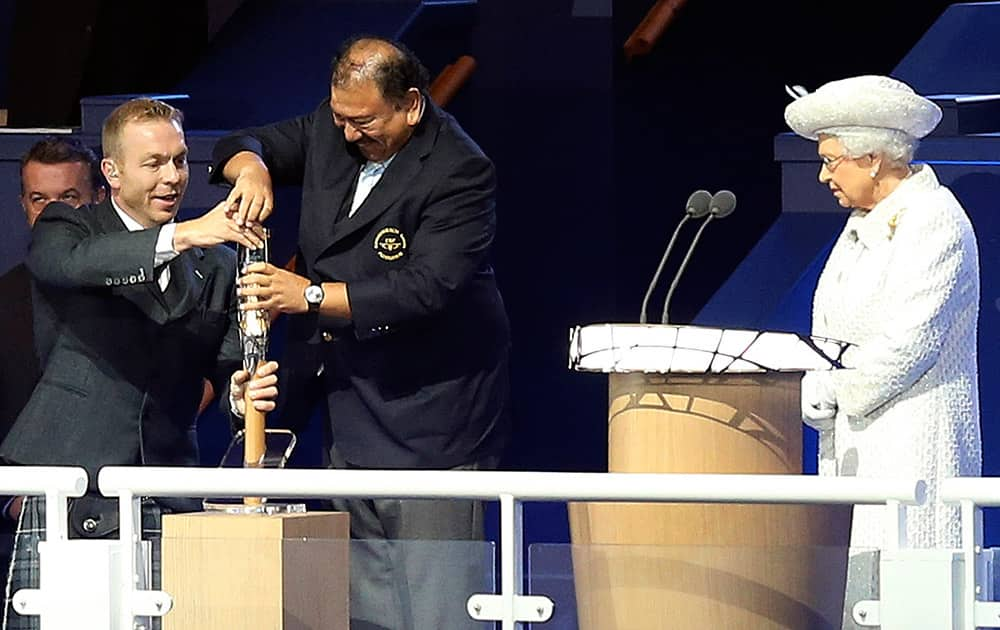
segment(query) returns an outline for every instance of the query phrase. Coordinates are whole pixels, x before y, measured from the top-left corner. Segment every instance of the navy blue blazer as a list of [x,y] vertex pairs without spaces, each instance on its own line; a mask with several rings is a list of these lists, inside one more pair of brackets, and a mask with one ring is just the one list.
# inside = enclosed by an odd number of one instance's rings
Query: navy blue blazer
[[167,296],[162,294],[154,279],[154,254],[159,228],[128,232],[108,200],[101,204],[75,209],[61,202],[48,205],[33,228],[27,264],[35,282],[34,307],[36,343],[43,376],[0,448],[0,457],[10,462],[28,465],[75,465],[87,468],[93,488],[99,468],[106,465],[198,465],[195,423],[205,377],[211,380],[217,391],[225,391],[229,375],[240,366],[241,357],[235,307],[235,252],[225,247],[187,250],[170,262],[171,278]]
[[303,391],[296,382],[313,378],[322,364],[321,391],[325,394],[334,446],[349,463],[363,467],[446,468],[499,454],[510,427],[507,413],[509,325],[488,257],[496,230],[494,165],[454,120],[427,99],[423,118],[354,216],[337,221],[338,213],[349,201],[363,160],[334,124],[327,100],[306,116],[231,134],[217,144],[214,154],[216,182],[226,161],[240,150],[254,151],[266,161],[275,185],[302,185],[297,270],[314,281],[346,281],[353,318],[350,322],[321,319],[309,314],[292,316],[283,385],[286,392]]

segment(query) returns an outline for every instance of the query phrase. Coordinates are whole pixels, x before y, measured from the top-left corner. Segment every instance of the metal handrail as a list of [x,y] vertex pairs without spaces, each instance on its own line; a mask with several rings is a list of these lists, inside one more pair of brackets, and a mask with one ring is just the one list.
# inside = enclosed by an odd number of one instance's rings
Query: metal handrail
[[0,466],[0,495],[45,495],[47,538],[51,540],[66,540],[68,536],[67,498],[84,496],[88,485],[88,473],[81,467],[21,466]]
[[938,496],[942,501],[950,503],[959,503],[963,501],[970,501],[978,506],[987,507],[1000,506],[1000,477],[956,477],[940,480],[938,488]]
[[7,495],[43,495],[50,492],[59,492],[71,497],[78,497],[83,495],[86,491],[88,476],[83,468],[73,467],[26,466],[0,466],[0,494]]
[[188,497],[265,496],[277,498],[316,498],[339,497],[431,499],[448,498],[494,500],[503,495],[510,495],[521,501],[561,501],[566,500],[655,502],[833,504],[883,504],[889,501],[918,505],[925,500],[926,487],[923,481],[792,475],[685,474],[665,473],[587,473],[409,470],[247,469],[142,467],[106,467],[98,475],[98,487],[106,496],[119,496],[123,493],[139,496]]
[[[522,538],[522,501],[596,501],[801,504],[886,504],[902,515],[901,504],[922,504],[926,498],[926,483],[917,480],[869,479],[789,475],[507,472],[481,471],[256,469],[106,467],[98,475],[98,486],[103,494],[120,498],[122,540],[137,540],[139,520],[138,499],[144,496],[224,497],[237,496],[264,496],[276,498],[327,498],[336,497],[418,499],[447,498],[500,500],[501,586],[498,596],[502,630],[513,630],[517,625],[517,603],[523,596]],[[122,575],[135,575],[136,560],[133,545],[125,545],[130,550],[122,555]],[[136,601],[134,584],[125,586],[122,601]],[[121,625],[126,628],[132,612],[123,606]]]
[[1000,614],[1000,603],[984,601],[985,586],[983,582],[987,575],[986,564],[982,553],[983,537],[983,528],[981,508],[1000,506],[1000,478],[968,477],[955,477],[941,480],[937,490],[938,499],[946,503],[958,503],[961,513],[961,550],[963,562],[965,593],[959,602],[963,609],[963,629],[972,630],[980,626],[995,627]]

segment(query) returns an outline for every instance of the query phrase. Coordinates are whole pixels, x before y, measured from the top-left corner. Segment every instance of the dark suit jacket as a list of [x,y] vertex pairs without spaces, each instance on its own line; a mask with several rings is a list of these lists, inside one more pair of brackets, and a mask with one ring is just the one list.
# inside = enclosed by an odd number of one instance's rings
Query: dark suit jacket
[[495,231],[495,174],[493,164],[452,118],[427,99],[423,119],[354,216],[336,221],[339,210],[350,200],[362,160],[334,123],[326,100],[312,114],[227,136],[215,148],[216,180],[226,160],[243,149],[262,155],[276,184],[302,184],[303,194],[299,228],[299,272],[315,281],[346,281],[353,321],[321,321],[313,315],[294,316],[284,365],[294,371],[283,382],[288,391],[297,391],[294,381],[314,375],[321,363],[334,446],[349,463],[365,467],[439,468],[455,466],[498,453],[507,435],[509,326],[488,258]]
[[188,250],[170,262],[171,276],[169,292],[162,294],[154,280],[153,262],[158,228],[129,233],[108,201],[91,208],[74,209],[62,203],[49,204],[35,225],[27,264],[36,282],[34,311],[36,344],[43,371],[39,383],[0,449],[0,457],[10,462],[32,465],[80,465],[88,470],[93,488],[99,468],[106,465],[196,465],[198,461],[195,421],[205,377],[210,378],[218,391],[224,391],[229,374],[239,366],[240,354],[234,296],[235,253],[226,247]]
[[40,374],[38,363],[34,349],[32,326],[32,300],[30,274],[24,264],[18,264],[0,277],[0,322],[4,330],[0,338],[0,356],[5,357],[0,363],[0,441],[6,435],[21,410],[28,400]]

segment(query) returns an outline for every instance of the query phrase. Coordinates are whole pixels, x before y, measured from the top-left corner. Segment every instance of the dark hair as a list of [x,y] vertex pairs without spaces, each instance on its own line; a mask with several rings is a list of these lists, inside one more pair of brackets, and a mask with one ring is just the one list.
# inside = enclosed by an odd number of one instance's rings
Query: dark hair
[[23,173],[27,162],[35,162],[49,165],[79,162],[87,165],[90,176],[90,183],[95,193],[104,186],[103,178],[100,171],[99,161],[94,151],[75,138],[71,137],[57,137],[49,136],[35,143],[21,159],[20,163],[19,176],[22,195],[24,191]]
[[[331,63],[331,84],[337,88],[359,78],[373,80],[385,99],[394,103],[400,103],[412,87],[425,92],[429,84],[429,75],[427,70],[413,52],[397,41],[375,36],[362,35],[353,37],[343,43]],[[360,58],[353,55],[357,52],[361,52]]]

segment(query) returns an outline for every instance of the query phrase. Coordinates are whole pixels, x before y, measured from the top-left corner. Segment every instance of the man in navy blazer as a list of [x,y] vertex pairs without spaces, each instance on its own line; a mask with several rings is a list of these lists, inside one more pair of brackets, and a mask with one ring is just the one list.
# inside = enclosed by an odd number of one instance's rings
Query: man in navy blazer
[[[333,467],[366,468],[474,469],[495,468],[508,434],[508,322],[488,257],[495,233],[495,171],[491,162],[451,116],[439,109],[426,95],[427,72],[413,54],[397,43],[373,37],[349,40],[334,59],[330,96],[312,114],[233,134],[216,145],[214,176],[234,184],[229,198],[249,226],[267,217],[273,208],[272,184],[302,184],[296,273],[269,265],[254,266],[241,283],[241,294],[257,296],[268,309],[292,314],[282,379],[284,392],[319,391],[325,400],[332,438],[329,451]],[[426,576],[428,558],[399,560],[373,551],[370,559],[352,551],[352,627],[410,627],[407,620],[391,621],[400,609],[421,620],[414,627],[455,627],[444,617],[428,618],[416,608],[447,604],[468,624],[464,598],[443,603],[442,575]],[[351,513],[354,538],[476,540],[482,539],[482,506],[476,501],[343,501],[336,504]],[[413,601],[394,593],[378,593],[388,571],[397,590],[404,579]],[[436,599],[414,592],[423,586],[440,591]],[[307,379],[319,387],[299,387]]]

